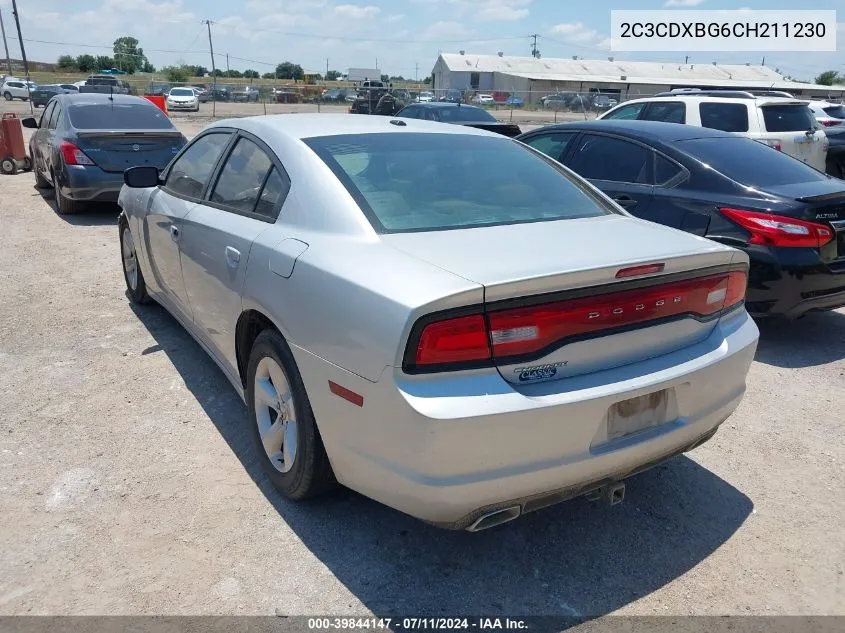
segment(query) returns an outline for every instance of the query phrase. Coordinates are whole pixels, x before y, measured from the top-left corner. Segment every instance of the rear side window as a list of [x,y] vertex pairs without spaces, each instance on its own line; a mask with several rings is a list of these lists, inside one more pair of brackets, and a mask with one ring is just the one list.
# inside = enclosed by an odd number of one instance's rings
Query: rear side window
[[726,138],[703,138],[678,141],[676,147],[703,162],[710,168],[745,186],[762,187],[821,181],[828,180],[827,176],[800,161],[757,141],[741,137],[730,137]]
[[446,106],[437,109],[439,115],[438,120],[445,122],[454,122],[458,121],[465,122],[485,122],[496,123],[496,119],[486,111],[481,109],[468,106],[460,106],[450,107]]
[[808,130],[817,128],[818,126],[810,109],[804,105],[768,105],[761,108],[762,109],[766,130],[770,132],[804,132]]
[[57,127],[59,119],[62,113],[62,106],[60,102],[56,102],[54,107],[51,113],[49,122],[48,123],[48,129],[54,129]]
[[525,141],[529,145],[553,159],[560,162],[567,147],[575,136],[574,132],[563,133],[561,132],[534,137]]
[[160,109],[148,102],[140,103],[97,103],[75,104],[67,108],[71,124],[75,128],[83,130],[87,129],[104,130],[170,130],[174,129],[172,122]]
[[639,103],[637,104],[631,104],[623,106],[613,111],[603,118],[606,119],[631,120],[636,120],[646,104],[644,103]]
[[549,161],[510,139],[462,134],[415,133],[393,133],[329,136],[303,140],[325,162],[357,202],[375,229],[381,233],[442,230],[588,217],[615,213],[585,186]]
[[587,134],[579,143],[569,165],[576,173],[585,178],[615,182],[636,183],[649,183],[649,163],[652,156],[651,150],[640,145],[621,139],[600,135]]
[[720,130],[727,132],[746,132],[749,130],[748,107],[743,103],[725,103],[703,102],[699,104],[699,110],[702,127],[710,128]]
[[641,120],[669,122],[682,124],[686,124],[686,105],[682,102],[652,102],[647,104],[643,112],[640,117]]
[[420,114],[422,109],[414,106],[411,106],[404,109],[400,114],[401,117],[414,118],[421,118]]
[[826,115],[834,118],[845,119],[845,106],[839,105],[835,105],[837,106],[824,107],[823,110]]
[[252,212],[260,195],[262,187],[272,167],[272,162],[265,152],[249,139],[240,138],[221,169],[220,175],[211,196],[211,200],[241,212]]
[[219,157],[230,138],[230,133],[212,133],[201,137],[193,142],[175,162],[169,172],[165,186],[174,193],[194,198],[200,198]]
[[683,170],[680,166],[664,157],[659,154],[655,154],[655,176],[654,181],[656,185],[664,185],[673,180],[681,174]]

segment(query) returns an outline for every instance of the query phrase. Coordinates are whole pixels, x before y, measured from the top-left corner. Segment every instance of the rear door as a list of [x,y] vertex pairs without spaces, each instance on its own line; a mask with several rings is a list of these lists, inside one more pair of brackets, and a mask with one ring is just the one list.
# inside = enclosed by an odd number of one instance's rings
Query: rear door
[[556,161],[563,163],[570,143],[579,133],[575,131],[568,132],[554,131],[536,134],[524,139],[523,142],[553,159]]
[[683,124],[687,124],[687,104],[681,101],[653,101],[646,104],[646,106],[639,114],[639,120],[656,121]]
[[826,160],[825,135],[804,101],[782,102],[764,102],[760,104],[759,117],[762,140],[779,143],[783,152],[819,170],[824,172]]
[[629,140],[605,134],[590,132],[579,137],[567,154],[565,164],[578,174],[589,180],[628,212],[638,217],[653,221],[661,221],[649,211],[653,192],[652,180],[653,176],[653,152],[649,147]]
[[150,206],[144,219],[144,232],[145,246],[154,280],[168,301],[180,311],[186,318],[190,319],[190,309],[182,273],[180,254],[184,218],[202,199],[211,177],[224,150],[232,138],[232,132],[225,130],[213,131],[195,139],[176,160],[164,176],[165,184],[151,196]]
[[51,180],[49,163],[50,147],[50,131],[48,127],[51,117],[57,105],[57,101],[53,101],[46,106],[39,123],[39,127],[32,136],[30,153],[32,154],[33,168],[39,172],[49,180]]
[[274,223],[290,187],[290,181],[283,167],[269,148],[254,136],[242,132],[223,162],[204,201],[192,209],[186,217],[181,253],[181,263],[194,323],[221,360],[236,368],[235,347],[235,327],[242,308],[242,294],[248,257],[254,240]]

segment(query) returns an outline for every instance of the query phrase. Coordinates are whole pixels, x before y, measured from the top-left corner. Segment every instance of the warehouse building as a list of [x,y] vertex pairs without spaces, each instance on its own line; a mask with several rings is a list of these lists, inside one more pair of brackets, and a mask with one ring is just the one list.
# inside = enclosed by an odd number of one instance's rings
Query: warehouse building
[[432,70],[433,86],[436,91],[455,89],[474,92],[494,92],[516,94],[528,103],[535,102],[545,95],[557,92],[602,93],[624,100],[679,88],[724,89],[765,89],[785,91],[801,97],[842,99],[845,87],[800,83],[787,79],[776,70],[760,65],[678,64],[607,59],[603,60],[563,59],[468,54],[461,50],[460,54],[440,54]]

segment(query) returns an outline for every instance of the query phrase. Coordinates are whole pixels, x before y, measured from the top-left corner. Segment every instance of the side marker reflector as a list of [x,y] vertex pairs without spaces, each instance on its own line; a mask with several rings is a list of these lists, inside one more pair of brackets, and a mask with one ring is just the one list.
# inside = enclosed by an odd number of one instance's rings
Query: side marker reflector
[[352,391],[332,381],[328,381],[330,392],[362,408],[364,400],[363,396]]

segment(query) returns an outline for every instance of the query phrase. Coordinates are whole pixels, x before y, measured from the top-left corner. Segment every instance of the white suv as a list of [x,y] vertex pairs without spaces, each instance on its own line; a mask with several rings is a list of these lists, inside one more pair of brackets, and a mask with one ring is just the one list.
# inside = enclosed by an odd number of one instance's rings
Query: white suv
[[824,173],[829,141],[810,110],[807,101],[802,101],[777,92],[715,91],[678,91],[671,93],[662,93],[653,97],[628,101],[600,115],[597,119],[635,119],[678,123],[721,130],[754,139],[796,158]]
[[811,101],[808,106],[819,123],[827,128],[841,126],[845,126],[845,105],[837,104],[824,101]]
[[36,88],[35,82],[29,82],[11,77],[7,77],[0,89],[0,94],[8,101],[16,99],[28,100],[30,91]]

